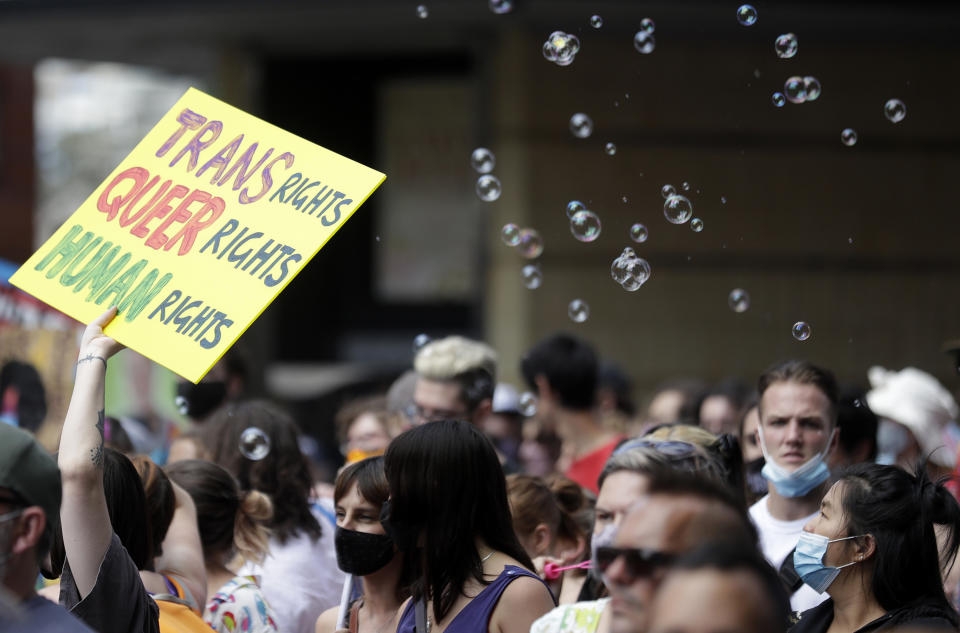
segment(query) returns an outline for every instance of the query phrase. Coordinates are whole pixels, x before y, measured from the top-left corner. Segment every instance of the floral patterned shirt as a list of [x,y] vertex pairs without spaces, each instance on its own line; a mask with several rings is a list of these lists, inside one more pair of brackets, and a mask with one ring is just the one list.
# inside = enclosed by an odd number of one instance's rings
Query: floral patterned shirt
[[259,586],[259,578],[255,576],[238,576],[225,583],[208,601],[203,616],[204,621],[219,633],[274,633],[278,631],[274,611],[268,604]]
[[603,598],[598,600],[574,603],[557,607],[535,621],[531,627],[531,633],[596,633],[603,612],[610,598]]

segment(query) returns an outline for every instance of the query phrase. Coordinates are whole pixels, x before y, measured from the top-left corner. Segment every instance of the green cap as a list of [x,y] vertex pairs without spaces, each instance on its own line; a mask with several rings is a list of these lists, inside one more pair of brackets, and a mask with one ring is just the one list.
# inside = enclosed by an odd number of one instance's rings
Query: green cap
[[62,493],[60,473],[56,462],[31,435],[22,430],[7,424],[0,422],[0,488],[8,488],[30,505],[40,506],[46,514],[47,525],[52,527],[59,522],[59,511]]

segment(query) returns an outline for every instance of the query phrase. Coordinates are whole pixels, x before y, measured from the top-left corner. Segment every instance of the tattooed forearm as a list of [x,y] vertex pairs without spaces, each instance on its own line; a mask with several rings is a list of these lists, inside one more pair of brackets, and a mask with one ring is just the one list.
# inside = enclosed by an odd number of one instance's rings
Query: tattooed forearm
[[100,434],[100,440],[99,445],[91,450],[91,459],[95,466],[102,467],[103,463],[104,435],[104,426],[105,420],[104,409],[102,409],[97,412],[98,418],[96,427]]

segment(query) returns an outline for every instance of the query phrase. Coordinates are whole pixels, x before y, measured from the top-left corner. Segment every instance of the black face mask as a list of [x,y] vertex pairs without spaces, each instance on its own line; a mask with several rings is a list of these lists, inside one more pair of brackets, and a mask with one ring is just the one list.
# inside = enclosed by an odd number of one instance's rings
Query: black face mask
[[196,419],[203,418],[220,406],[226,398],[226,383],[222,381],[211,381],[194,384],[187,382],[181,382],[177,384],[175,403],[181,414]]
[[761,474],[762,469],[765,464],[765,460],[762,455],[744,465],[746,483],[751,492],[758,495],[762,495],[768,492],[767,480]]
[[380,570],[392,560],[395,553],[393,541],[388,535],[372,534],[336,527],[335,534],[335,547],[338,566],[344,572],[358,576],[365,576]]
[[419,533],[413,527],[408,525],[403,521],[398,521],[393,517],[392,500],[388,499],[382,506],[380,514],[380,522],[388,536],[400,551],[409,551],[417,548],[418,536]]

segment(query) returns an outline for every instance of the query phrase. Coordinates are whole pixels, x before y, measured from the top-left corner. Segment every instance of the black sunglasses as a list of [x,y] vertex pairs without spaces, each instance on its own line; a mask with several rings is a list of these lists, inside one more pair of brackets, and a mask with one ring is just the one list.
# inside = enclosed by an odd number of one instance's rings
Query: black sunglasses
[[674,555],[658,551],[638,548],[621,548],[605,546],[596,548],[596,559],[597,567],[601,573],[605,574],[612,563],[619,558],[623,558],[627,578],[627,582],[631,583],[638,579],[651,576],[657,569],[669,565],[675,559]]

